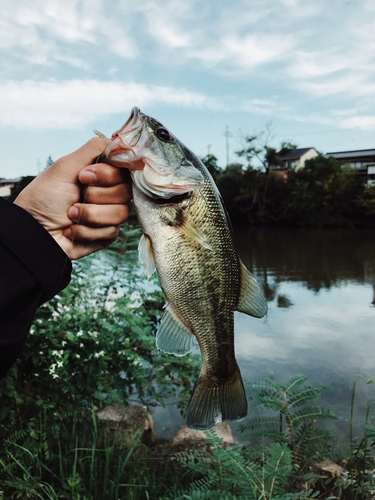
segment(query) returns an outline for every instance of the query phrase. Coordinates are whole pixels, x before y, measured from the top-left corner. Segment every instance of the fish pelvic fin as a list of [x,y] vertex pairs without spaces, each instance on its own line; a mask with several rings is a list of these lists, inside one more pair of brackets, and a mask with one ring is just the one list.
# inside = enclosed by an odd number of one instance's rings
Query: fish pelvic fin
[[189,428],[197,430],[205,430],[209,429],[223,421],[239,421],[247,416],[247,401],[240,371],[237,365],[237,371],[227,380],[221,383],[211,379],[206,375],[201,373],[195,384],[186,413],[186,423]]
[[168,305],[163,316],[158,330],[156,336],[156,345],[158,349],[166,353],[175,355],[176,356],[183,356],[191,352],[194,342],[194,335],[189,330],[177,317]]
[[138,247],[139,256],[139,260],[141,263],[145,263],[146,267],[146,274],[149,279],[156,269],[153,249],[151,240],[147,235],[142,234]]
[[240,260],[241,274],[241,288],[240,295],[236,310],[261,319],[268,311],[268,306],[263,292],[255,279],[242,262]]

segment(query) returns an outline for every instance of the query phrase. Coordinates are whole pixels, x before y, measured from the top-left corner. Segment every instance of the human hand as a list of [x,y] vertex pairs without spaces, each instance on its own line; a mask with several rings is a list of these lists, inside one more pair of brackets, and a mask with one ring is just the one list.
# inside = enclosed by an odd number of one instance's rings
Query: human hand
[[33,216],[51,235],[65,252],[71,260],[80,258],[101,249],[106,247],[116,239],[119,233],[119,225],[128,218],[129,211],[126,205],[131,199],[131,184],[127,182],[128,174],[127,169],[119,169],[103,163],[92,164],[109,142],[99,138],[92,138],[83,146],[76,151],[59,159],[35,178],[19,195],[14,202]]

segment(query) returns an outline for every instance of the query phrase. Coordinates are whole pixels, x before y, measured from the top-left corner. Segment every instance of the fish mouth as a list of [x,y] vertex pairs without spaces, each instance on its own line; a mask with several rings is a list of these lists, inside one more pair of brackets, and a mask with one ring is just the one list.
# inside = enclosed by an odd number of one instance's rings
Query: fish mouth
[[126,149],[130,149],[136,145],[139,141],[141,137],[145,127],[145,123],[146,115],[140,111],[138,107],[134,106],[131,111],[130,115],[128,119],[122,127],[112,135],[112,141],[117,139],[122,142]]
[[112,134],[111,141],[107,148],[101,156],[101,158],[106,158],[108,163],[115,165],[137,170],[145,168],[143,160],[138,157],[138,151],[147,144],[149,135],[147,131],[147,117],[138,107],[134,106],[131,111],[129,118],[121,128]]
[[131,111],[129,118],[121,128],[120,130],[116,132],[118,135],[124,130],[129,127],[129,131],[133,129],[135,124],[140,120],[143,122],[145,118],[146,115],[140,111],[142,110],[136,106],[134,106]]

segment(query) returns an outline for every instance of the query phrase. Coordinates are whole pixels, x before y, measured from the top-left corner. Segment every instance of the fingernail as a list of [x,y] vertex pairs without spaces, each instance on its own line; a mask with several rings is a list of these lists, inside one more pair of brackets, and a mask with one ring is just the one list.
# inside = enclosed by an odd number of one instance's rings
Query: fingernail
[[94,171],[90,170],[82,170],[80,174],[80,181],[84,184],[89,184],[97,181],[97,177]]
[[72,206],[72,208],[71,206],[68,212],[68,215],[71,220],[77,220],[79,216],[79,209],[76,207]]

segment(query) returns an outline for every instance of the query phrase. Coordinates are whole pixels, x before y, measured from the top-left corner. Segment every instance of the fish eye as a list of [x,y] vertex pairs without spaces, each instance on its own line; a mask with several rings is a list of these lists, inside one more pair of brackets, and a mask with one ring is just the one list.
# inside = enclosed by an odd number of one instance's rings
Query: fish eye
[[160,128],[156,130],[156,136],[161,140],[165,142],[167,142],[170,138],[170,133],[164,128]]

